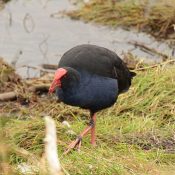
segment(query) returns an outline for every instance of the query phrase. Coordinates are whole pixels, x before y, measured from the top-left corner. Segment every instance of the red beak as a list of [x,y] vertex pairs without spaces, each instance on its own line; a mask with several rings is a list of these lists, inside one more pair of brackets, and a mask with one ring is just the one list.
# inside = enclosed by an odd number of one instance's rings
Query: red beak
[[49,89],[49,93],[53,93],[54,92],[56,87],[61,87],[61,83],[59,79],[59,81],[57,80],[53,80],[53,81]]
[[55,73],[54,79],[49,89],[49,93],[53,93],[54,92],[56,87],[61,87],[61,83],[60,79],[67,73],[67,70],[63,68],[59,68]]

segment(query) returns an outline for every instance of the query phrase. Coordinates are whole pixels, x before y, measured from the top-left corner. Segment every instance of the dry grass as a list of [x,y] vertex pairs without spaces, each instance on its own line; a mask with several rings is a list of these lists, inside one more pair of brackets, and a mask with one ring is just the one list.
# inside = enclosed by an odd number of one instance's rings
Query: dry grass
[[21,86],[21,80],[20,76],[16,74],[14,69],[8,64],[4,62],[2,58],[0,58],[0,93],[5,92],[3,91],[7,92],[12,91],[16,88],[15,87]]
[[173,24],[175,24],[175,0],[166,0],[156,1],[156,3],[152,4],[147,0],[142,1],[132,0],[115,1],[111,0],[91,0],[90,3],[85,4],[81,6],[82,7],[77,10],[66,13],[72,18],[75,19],[81,19],[87,22],[91,21],[97,23],[110,26],[121,26],[129,28],[131,27],[135,27],[139,30],[144,31],[150,33],[159,39],[162,38],[175,38]]
[[[42,117],[44,115],[50,115],[55,118],[57,128],[58,142],[58,151],[61,158],[61,162],[64,168],[71,174],[150,174],[158,174],[166,172],[170,168],[171,172],[175,172],[173,167],[175,163],[175,142],[174,138],[175,132],[175,101],[174,97],[175,91],[175,67],[173,65],[168,67],[166,66],[148,69],[142,72],[138,72],[138,76],[134,79],[132,88],[126,93],[120,96],[117,103],[112,107],[98,113],[97,122],[97,146],[94,150],[89,143],[89,136],[83,140],[83,146],[80,153],[75,151],[65,156],[61,156],[66,146],[76,135],[69,134],[68,129],[60,123],[63,120],[67,120],[71,125],[71,129],[77,134],[83,129],[88,121],[88,112],[77,108],[64,105],[61,103],[57,103],[55,99],[47,96],[37,96],[35,100],[32,100],[32,94],[28,95],[30,98],[30,103],[26,106],[22,106],[17,102],[4,102],[1,106],[1,115],[0,119],[1,137],[5,138],[1,146],[6,151],[1,151],[1,171],[6,174],[15,170],[16,166],[24,162],[30,165],[37,165],[33,160],[33,156],[40,160],[43,152],[44,124]],[[32,174],[40,174],[35,172]],[[4,164],[6,168],[4,170]]]

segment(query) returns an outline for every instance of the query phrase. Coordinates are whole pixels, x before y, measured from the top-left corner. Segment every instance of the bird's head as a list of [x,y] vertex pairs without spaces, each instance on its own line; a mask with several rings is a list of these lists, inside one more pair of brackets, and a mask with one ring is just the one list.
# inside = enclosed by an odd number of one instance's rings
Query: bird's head
[[63,68],[59,68],[55,73],[54,78],[51,85],[49,89],[49,93],[53,93],[55,91],[56,87],[61,87],[61,78],[67,74],[67,70]]
[[74,69],[69,67],[65,67],[63,68],[59,68],[55,73],[54,78],[51,85],[49,89],[49,93],[53,93],[54,92],[56,88],[60,88],[64,89],[69,88],[75,84],[75,81],[76,83],[79,79],[79,75],[78,72]]

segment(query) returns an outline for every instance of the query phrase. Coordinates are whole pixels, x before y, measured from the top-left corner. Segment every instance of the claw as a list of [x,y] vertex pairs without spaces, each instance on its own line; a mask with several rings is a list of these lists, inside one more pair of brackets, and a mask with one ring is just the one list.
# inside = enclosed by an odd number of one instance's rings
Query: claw
[[69,145],[66,151],[63,153],[64,155],[69,153],[71,150],[72,149],[76,147],[77,145],[78,147],[78,151],[80,149],[82,141],[82,137],[80,136],[78,137],[77,138],[77,139],[69,144]]
[[76,139],[76,140],[70,143],[67,149],[63,154],[63,155],[68,154],[71,150],[72,149],[76,147],[76,145],[78,150],[80,153],[80,149],[82,142],[82,137],[86,135],[90,130],[91,132],[91,144],[95,146],[96,145],[95,138],[95,127],[96,117],[93,113],[92,117],[91,115],[92,119],[90,122],[90,125],[84,129],[84,130]]
[[80,152],[80,148],[82,143],[82,140],[80,140],[77,147],[78,152]]

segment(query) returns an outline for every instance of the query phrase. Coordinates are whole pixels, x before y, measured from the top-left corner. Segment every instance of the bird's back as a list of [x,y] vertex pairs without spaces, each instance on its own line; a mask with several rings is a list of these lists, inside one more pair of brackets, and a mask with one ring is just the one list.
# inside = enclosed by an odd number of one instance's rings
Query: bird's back
[[106,77],[113,78],[118,80],[119,92],[119,93],[128,89],[131,84],[131,81],[132,77],[131,73],[125,65],[123,61],[113,52],[105,48],[93,45],[85,44],[84,45],[80,45],[73,48],[66,52],[62,57],[59,63],[58,67],[70,67],[80,71],[86,71],[92,74],[94,74]]

